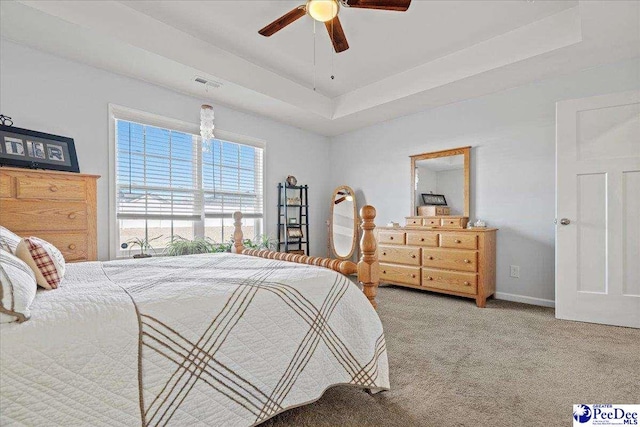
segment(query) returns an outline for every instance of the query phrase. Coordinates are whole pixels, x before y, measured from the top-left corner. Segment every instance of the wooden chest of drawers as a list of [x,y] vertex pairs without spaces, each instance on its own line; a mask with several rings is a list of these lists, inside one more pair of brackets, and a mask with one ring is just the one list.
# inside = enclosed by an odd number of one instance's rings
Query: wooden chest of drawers
[[474,298],[478,307],[484,307],[488,297],[495,293],[495,275],[496,229],[419,229],[411,227],[394,228],[380,227],[377,231],[377,235],[381,282],[461,296]]
[[11,168],[0,168],[0,225],[24,237],[35,236],[48,241],[58,248],[68,262],[93,260],[97,260],[96,185],[98,176],[72,173]]

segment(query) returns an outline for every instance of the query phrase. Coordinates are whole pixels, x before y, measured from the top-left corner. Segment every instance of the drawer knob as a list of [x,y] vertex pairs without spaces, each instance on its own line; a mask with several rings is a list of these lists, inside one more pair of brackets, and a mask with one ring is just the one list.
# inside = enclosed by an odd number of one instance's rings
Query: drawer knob
[[421,238],[420,241],[424,242],[425,240],[425,238]]
[[385,256],[388,254],[385,252],[383,252],[382,255]]
[[76,218],[76,214],[74,213],[70,213],[68,216],[69,219],[74,219]]
[[73,250],[77,249],[76,248],[76,245],[72,243],[73,244],[69,244],[68,247],[68,249]]
[[415,274],[411,274],[411,277],[414,278],[417,276]]
[[392,236],[391,235],[389,239],[392,240],[395,238]]
[[466,263],[470,263],[471,261],[468,259],[464,259],[465,264]]
[[464,285],[469,286],[470,284],[470,282],[466,281],[465,280]]
[[457,243],[461,243],[461,241],[457,239],[455,239],[454,242]]
[[382,273],[385,274],[387,273],[386,270],[383,270]]
[[55,185],[51,185],[50,187],[50,191],[52,192],[56,192],[58,191],[58,187]]
[[434,279],[430,276],[428,276],[427,279],[428,280],[430,281]]
[[415,259],[416,257],[416,256],[414,253],[411,257]]
[[427,259],[432,260],[434,259],[433,256],[428,256]]

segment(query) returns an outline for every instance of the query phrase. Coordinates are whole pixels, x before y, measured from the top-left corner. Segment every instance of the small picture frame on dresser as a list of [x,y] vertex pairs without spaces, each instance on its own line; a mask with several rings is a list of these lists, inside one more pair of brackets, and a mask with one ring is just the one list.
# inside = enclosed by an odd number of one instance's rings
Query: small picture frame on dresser
[[422,193],[421,195],[424,205],[439,206],[447,206],[447,202],[445,196],[441,194]]
[[80,173],[79,166],[73,138],[49,134],[0,124],[0,166],[9,166],[33,169],[42,169]]

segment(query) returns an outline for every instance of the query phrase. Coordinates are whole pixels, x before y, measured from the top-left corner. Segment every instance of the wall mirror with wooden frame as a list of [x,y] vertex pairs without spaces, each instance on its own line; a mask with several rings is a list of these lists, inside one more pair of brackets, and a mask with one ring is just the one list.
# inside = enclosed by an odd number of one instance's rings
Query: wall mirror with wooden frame
[[412,191],[411,216],[442,216],[446,215],[466,217],[470,216],[470,147],[463,147],[453,149],[410,156],[411,162]]
[[329,237],[331,250],[336,258],[346,260],[351,259],[357,247],[358,231],[358,222],[357,209],[354,190],[347,186],[339,186],[334,191],[331,201],[331,213],[329,227]]

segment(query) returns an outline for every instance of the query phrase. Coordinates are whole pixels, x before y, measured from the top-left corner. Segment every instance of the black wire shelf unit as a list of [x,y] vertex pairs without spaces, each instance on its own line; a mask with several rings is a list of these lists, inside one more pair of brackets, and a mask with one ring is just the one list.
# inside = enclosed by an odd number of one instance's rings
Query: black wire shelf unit
[[[289,253],[291,252],[309,255],[309,228],[308,205],[308,185],[296,186],[290,186],[285,183],[279,183],[278,186],[278,251]],[[290,202],[294,199],[295,203]]]

